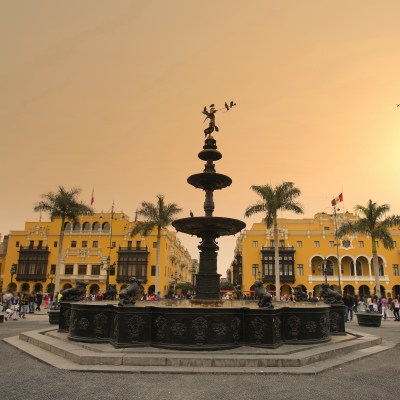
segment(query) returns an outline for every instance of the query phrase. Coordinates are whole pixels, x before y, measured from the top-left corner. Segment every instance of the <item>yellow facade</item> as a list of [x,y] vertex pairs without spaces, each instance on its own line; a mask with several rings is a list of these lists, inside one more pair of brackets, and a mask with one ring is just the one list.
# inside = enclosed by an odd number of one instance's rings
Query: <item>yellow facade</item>
[[[339,226],[345,222],[355,220],[356,216],[350,213],[332,215],[324,213],[317,213],[314,218],[296,219],[290,219],[278,218],[280,255],[281,263],[281,293],[288,296],[291,292],[291,288],[300,285],[309,293],[318,295],[320,284],[325,281],[324,264],[326,268],[326,278],[329,284],[337,290],[340,286],[343,292],[358,295],[375,294],[375,275],[372,263],[372,247],[371,238],[363,235],[348,235],[336,241],[335,235],[336,221]],[[252,228],[242,233],[237,241],[235,252],[235,259],[231,267],[231,282],[241,284],[244,291],[249,291],[256,279],[262,279],[273,292],[275,288],[275,276],[271,266],[273,262],[273,229],[267,229],[264,221],[253,224]],[[378,241],[378,255],[380,267],[380,280],[381,290],[388,296],[400,295],[400,279],[399,274],[400,254],[400,229],[391,229],[391,233],[395,246],[395,250],[387,250]]]
[[[106,288],[107,273],[109,269],[109,283],[116,285],[118,291],[125,286],[129,277],[134,275],[142,280],[145,293],[154,291],[155,277],[157,231],[155,229],[145,237],[139,235],[131,237],[129,233],[135,224],[125,213],[113,213],[113,220],[110,213],[95,213],[95,214],[81,217],[76,225],[66,221],[60,265],[60,290],[73,286],[78,279],[87,282],[87,292],[94,291],[104,292]],[[51,293],[51,285],[54,285],[60,238],[61,220],[57,219],[51,222],[26,222],[24,230],[9,232],[6,255],[2,263],[3,291],[7,288],[12,281],[16,290],[40,290]],[[161,295],[165,294],[171,282],[192,282],[191,270],[192,261],[188,252],[182,245],[174,232],[163,228],[161,237],[160,254],[159,288]],[[16,266],[16,274],[11,277],[12,266]]]

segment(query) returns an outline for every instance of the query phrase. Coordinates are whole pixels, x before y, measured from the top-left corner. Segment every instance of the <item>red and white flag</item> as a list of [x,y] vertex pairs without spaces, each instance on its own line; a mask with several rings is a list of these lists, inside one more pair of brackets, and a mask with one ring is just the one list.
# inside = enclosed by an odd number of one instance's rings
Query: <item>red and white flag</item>
[[339,203],[343,201],[343,194],[341,194],[343,193],[339,194],[339,196],[335,198],[331,201],[331,205],[334,206],[335,206]]
[[94,187],[92,191],[90,206],[91,205],[92,206],[94,202]]

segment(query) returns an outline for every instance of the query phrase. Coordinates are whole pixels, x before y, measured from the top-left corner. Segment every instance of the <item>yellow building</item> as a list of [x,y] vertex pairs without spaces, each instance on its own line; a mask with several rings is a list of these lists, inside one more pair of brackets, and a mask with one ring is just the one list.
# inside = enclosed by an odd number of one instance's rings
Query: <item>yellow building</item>
[[[87,282],[87,292],[105,291],[108,276],[110,284],[116,284],[118,291],[125,286],[132,275],[142,280],[145,293],[154,292],[156,267],[156,250],[157,234],[156,229],[145,237],[138,235],[131,238],[129,233],[135,224],[125,213],[114,213],[112,218],[110,213],[94,213],[96,214],[80,217],[78,224],[66,223],[60,265],[60,290],[73,286],[78,279]],[[56,219],[51,222],[26,222],[24,231],[11,231],[8,236],[7,253],[2,262],[3,290],[11,285],[13,290],[41,291],[51,293],[54,287],[60,237],[61,219]],[[163,228],[161,237],[159,283],[161,295],[165,294],[170,283],[192,282],[192,260],[188,252],[182,245],[174,232]]]
[[[314,218],[296,219],[290,219],[282,218],[278,219],[279,235],[280,274],[281,294],[289,296],[292,287],[303,285],[303,292],[319,294],[320,284],[324,282],[326,278],[331,287],[337,289],[341,288],[343,292],[358,295],[374,294],[375,288],[375,276],[372,261],[372,246],[370,237],[359,235],[348,235],[336,241],[335,234],[335,218],[339,227],[343,222],[355,220],[356,216],[347,212],[336,216],[324,213],[317,213]],[[273,229],[267,229],[264,221],[253,224],[252,228],[242,233],[237,241],[234,261],[232,262],[230,274],[232,282],[240,284],[245,292],[251,290],[255,279],[262,279],[271,291],[275,291],[274,250]],[[400,295],[400,279],[399,274],[400,254],[400,229],[390,229],[395,246],[395,250],[387,250],[378,241],[378,256],[380,268],[380,275],[381,293],[387,296]]]

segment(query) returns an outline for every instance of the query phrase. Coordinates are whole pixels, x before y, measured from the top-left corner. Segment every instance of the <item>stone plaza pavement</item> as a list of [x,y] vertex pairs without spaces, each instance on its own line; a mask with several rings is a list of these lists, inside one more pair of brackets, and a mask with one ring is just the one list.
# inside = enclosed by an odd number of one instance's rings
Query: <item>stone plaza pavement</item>
[[[383,321],[380,328],[359,327],[355,321],[345,324],[349,329],[382,337],[383,343],[388,342],[397,344],[389,350],[327,370],[317,375],[225,375],[205,374],[201,375],[189,374],[129,374],[118,372],[92,372],[60,370],[39,361],[2,341],[0,343],[0,360],[1,364],[0,383],[0,398],[9,400],[16,399],[50,399],[55,400],[92,399],[97,400],[117,398],[175,400],[219,399],[223,400],[235,398],[248,399],[272,398],[289,400],[302,398],[317,399],[341,399],[346,398],[367,400],[371,399],[396,398],[398,394],[398,377],[400,370],[400,322]],[[0,340],[28,331],[49,327],[47,315],[28,315],[26,320],[12,321],[0,324]]]

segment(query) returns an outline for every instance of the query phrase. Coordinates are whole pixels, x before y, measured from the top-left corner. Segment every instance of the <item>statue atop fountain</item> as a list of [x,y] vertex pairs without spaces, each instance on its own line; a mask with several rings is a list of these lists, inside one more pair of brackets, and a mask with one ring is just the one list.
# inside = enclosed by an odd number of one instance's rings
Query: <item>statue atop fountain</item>
[[198,247],[200,251],[200,257],[199,270],[196,275],[195,294],[194,300],[220,300],[220,274],[217,273],[217,253],[219,249],[216,239],[222,236],[234,235],[246,227],[244,222],[239,220],[230,218],[213,216],[215,206],[213,196],[214,191],[226,188],[231,185],[232,181],[230,177],[216,172],[215,166],[214,162],[221,159],[222,155],[217,149],[216,141],[211,134],[215,129],[218,133],[219,129],[215,124],[215,112],[222,110],[228,111],[237,104],[231,101],[229,105],[225,102],[225,107],[220,109],[215,108],[215,104],[211,104],[209,110],[205,106],[203,112],[209,120],[209,127],[203,131],[206,136],[202,151],[198,154],[198,158],[206,162],[203,172],[189,176],[187,182],[194,187],[205,191],[204,212],[204,216],[194,216],[177,220],[172,223],[176,230],[188,234],[197,236],[202,240]]

